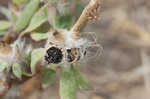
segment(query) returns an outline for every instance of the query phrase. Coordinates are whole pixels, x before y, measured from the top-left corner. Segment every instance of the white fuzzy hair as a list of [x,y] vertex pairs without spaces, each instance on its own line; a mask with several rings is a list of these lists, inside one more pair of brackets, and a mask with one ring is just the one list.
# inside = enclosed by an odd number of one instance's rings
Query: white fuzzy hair
[[[97,43],[97,40],[95,34],[91,32],[89,32],[90,35],[88,36],[92,36],[92,40],[87,39],[89,38],[84,38],[80,37],[76,39],[74,39],[74,34],[76,34],[72,32],[74,31],[70,31],[63,29],[59,30],[58,29],[58,33],[61,33],[61,35],[64,40],[64,42],[53,40],[50,38],[54,35],[52,34],[56,31],[51,30],[49,33],[49,34],[48,38],[49,37],[47,41],[46,47],[47,49],[50,45],[50,42],[54,43],[52,44],[57,46],[61,48],[62,48],[64,55],[66,55],[67,54],[66,49],[76,48],[79,49],[80,59],[84,59],[85,55],[85,51],[86,52],[91,53],[89,52],[88,52],[88,48],[91,47],[96,47],[97,49],[97,50],[94,55],[91,56],[93,57],[97,55],[101,55],[100,54],[102,50],[103,49],[101,45]],[[65,58],[64,61],[65,63]]]

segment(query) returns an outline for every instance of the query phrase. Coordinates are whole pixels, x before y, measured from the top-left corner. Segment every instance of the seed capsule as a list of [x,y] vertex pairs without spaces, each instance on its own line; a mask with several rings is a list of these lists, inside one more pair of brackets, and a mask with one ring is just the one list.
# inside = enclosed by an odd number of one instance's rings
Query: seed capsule
[[45,56],[45,60],[49,63],[47,64],[54,63],[52,64],[57,64],[61,62],[63,58],[63,55],[61,49],[60,49],[56,47],[50,47],[47,51],[46,53],[48,54]]
[[77,48],[73,48],[71,49],[67,49],[67,62],[72,63],[73,63],[78,60],[79,60],[80,56]]
[[71,49],[68,49],[67,52],[68,56],[67,54],[67,61],[70,62],[74,61],[75,60],[75,56],[71,51]]

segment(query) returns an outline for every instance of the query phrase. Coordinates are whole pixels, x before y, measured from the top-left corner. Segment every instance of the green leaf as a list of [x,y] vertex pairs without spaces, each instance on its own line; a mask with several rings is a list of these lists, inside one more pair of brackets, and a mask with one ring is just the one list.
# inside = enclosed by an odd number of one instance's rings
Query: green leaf
[[24,55],[25,58],[28,63],[32,62],[31,61],[31,52],[33,51],[28,51],[30,52],[26,52]]
[[84,7],[83,3],[79,2],[76,4],[77,12],[77,20],[79,18],[84,8]]
[[15,30],[18,31],[23,30],[29,23],[32,17],[39,6],[40,0],[31,0],[29,4],[26,6],[21,14],[21,15],[18,19],[15,25]]
[[7,8],[3,6],[0,6],[0,13],[6,16],[7,19],[10,19],[10,13],[11,11]]
[[[78,20],[78,19],[82,13],[83,9],[84,11],[84,6],[82,2],[80,1],[82,0],[78,0],[77,4],[76,2],[77,13],[76,20]],[[85,23],[81,28],[80,31],[81,32],[82,32],[86,25]]]
[[52,28],[59,29],[59,28],[66,29],[70,29],[72,27],[73,23],[72,16],[68,13],[67,12],[64,14],[60,15],[57,13],[57,9],[52,5],[48,5],[48,19],[49,23],[54,27]]
[[47,9],[47,5],[45,5],[41,8],[40,8],[38,12],[36,12],[34,16],[33,16],[29,25],[25,31],[23,31],[21,35],[23,35],[28,32],[30,32],[37,28],[48,20],[46,11]]
[[61,16],[60,16],[58,21],[59,23],[58,24],[58,28],[69,29],[71,28],[73,24],[72,18],[73,17],[69,14]]
[[64,68],[62,68],[61,73],[60,88],[60,93],[61,99],[76,99],[76,95],[78,86],[76,82],[76,77],[75,79],[74,74],[72,70],[67,70]]
[[72,69],[76,78],[77,84],[78,84],[78,88],[80,88],[82,90],[87,90],[89,87],[89,83],[88,82],[83,75],[76,67],[77,66],[73,66]]
[[52,24],[52,27],[56,29],[57,28],[56,24],[58,23],[58,13],[56,7],[55,7],[51,4],[49,4],[47,9],[48,21],[51,26]]
[[50,28],[51,28],[50,25],[49,26],[46,22],[45,24],[43,24],[39,27],[34,30],[34,32],[45,33],[49,32]]
[[0,65],[0,72],[2,72],[7,68],[8,64],[9,63],[3,63],[1,64]]
[[36,41],[39,41],[44,40],[48,38],[48,34],[46,33],[32,33],[31,36],[32,39]]
[[42,86],[43,88],[47,88],[52,82],[55,76],[56,72],[55,70],[48,67],[45,67],[42,71]]
[[32,77],[33,75],[33,74],[23,71],[22,74],[23,75],[27,77]]
[[13,0],[13,4],[14,3],[18,5],[23,4],[29,1],[30,0]]
[[6,30],[11,27],[11,23],[7,21],[3,20],[0,20],[0,31]]
[[9,20],[11,20],[12,22],[16,22],[18,18],[18,16],[16,12],[11,11],[10,13],[11,13],[9,17],[8,16]]
[[18,78],[21,79],[22,75],[22,72],[21,65],[17,63],[14,63],[12,67],[13,74]]
[[34,49],[31,53],[31,71],[33,75],[36,71],[36,64],[37,64],[39,60],[43,58],[45,54],[45,52],[44,48],[37,48],[39,49]]
[[6,34],[8,32],[4,31],[0,31],[0,36],[2,36]]

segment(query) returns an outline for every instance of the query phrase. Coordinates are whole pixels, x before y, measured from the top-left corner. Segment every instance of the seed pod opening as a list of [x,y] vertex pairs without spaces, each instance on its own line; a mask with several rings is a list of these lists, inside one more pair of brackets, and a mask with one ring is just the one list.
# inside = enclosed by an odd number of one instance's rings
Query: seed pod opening
[[73,48],[71,49],[67,49],[67,60],[69,63],[73,63],[78,60],[80,59],[80,54],[79,56],[78,49],[77,48]]
[[69,62],[73,62],[75,60],[75,56],[71,51],[71,49],[67,49],[67,55],[68,53],[67,58],[68,63]]
[[63,54],[61,50],[62,49],[60,49],[56,47],[51,47],[46,51],[47,55],[45,56],[45,60],[49,63],[47,64],[54,63],[52,64],[57,64],[61,62],[63,58]]

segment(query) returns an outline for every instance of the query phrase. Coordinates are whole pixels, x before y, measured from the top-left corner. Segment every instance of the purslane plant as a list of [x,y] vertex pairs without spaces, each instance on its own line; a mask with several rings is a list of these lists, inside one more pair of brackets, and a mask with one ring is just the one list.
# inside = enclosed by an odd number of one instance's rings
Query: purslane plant
[[[100,8],[100,0],[91,0],[85,8],[80,0],[41,0],[43,1],[37,0],[13,0],[11,4],[9,4],[9,8],[1,7],[0,11],[7,16],[8,21],[4,20],[0,21],[0,32],[3,37],[3,42],[1,42],[0,51],[0,78],[1,76],[0,82],[6,83],[11,77],[4,77],[12,75],[12,79],[16,78],[19,80],[23,80],[23,76],[29,78],[39,74],[42,76],[41,83],[42,88],[47,88],[51,84],[53,80],[56,75],[57,70],[60,69],[60,93],[61,99],[75,99],[76,95],[78,89],[88,89],[88,81],[84,78],[83,74],[79,71],[77,67],[78,63],[86,57],[90,52],[87,48],[97,47],[99,52],[101,48],[94,38],[94,41],[89,40],[80,33],[87,22],[92,21],[98,20],[99,16]],[[30,40],[26,35],[30,35],[31,39],[37,42],[45,41],[44,47],[36,47],[30,46],[34,44],[27,43],[26,39]],[[8,88],[6,86],[6,91]],[[7,10],[7,14],[5,13]],[[10,58],[8,61],[8,57]]]

